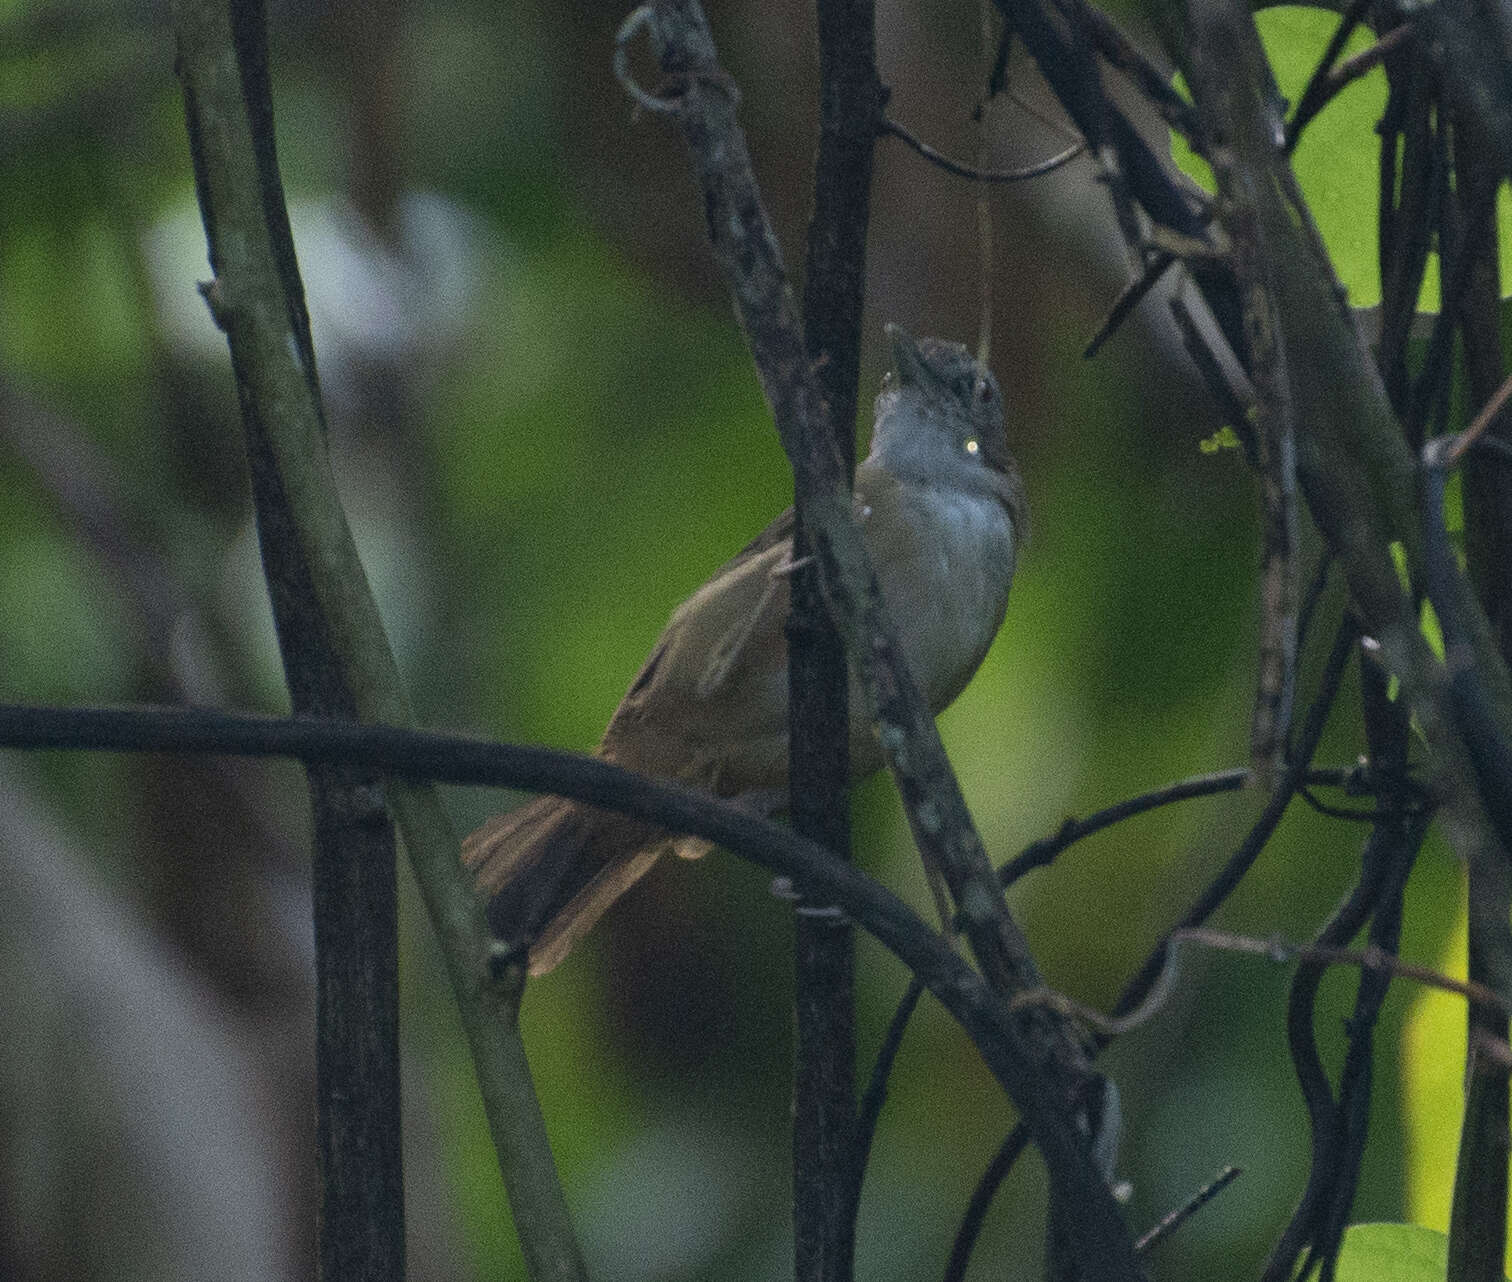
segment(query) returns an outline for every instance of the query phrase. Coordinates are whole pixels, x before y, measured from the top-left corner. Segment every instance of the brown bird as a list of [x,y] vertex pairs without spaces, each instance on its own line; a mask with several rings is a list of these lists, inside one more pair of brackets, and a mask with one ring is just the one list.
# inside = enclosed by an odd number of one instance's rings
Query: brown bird
[[[983,659],[1002,621],[1027,516],[1022,480],[1006,443],[999,386],[991,372],[961,345],[934,339],[915,340],[897,326],[887,326],[894,362],[877,399],[870,453],[856,469],[854,511],[912,671],[937,715],[960,693]],[[789,508],[678,608],[611,719],[597,752],[600,757],[636,771],[693,785],[770,816],[786,805],[788,744],[786,620],[794,513]],[[484,824],[463,842],[463,859],[490,898],[489,923],[504,941],[528,947],[531,974],[552,969],[607,908],[669,850],[690,858],[706,853],[711,843],[574,801],[544,796]],[[851,676],[851,765],[857,780],[875,772],[884,760],[863,694]]]

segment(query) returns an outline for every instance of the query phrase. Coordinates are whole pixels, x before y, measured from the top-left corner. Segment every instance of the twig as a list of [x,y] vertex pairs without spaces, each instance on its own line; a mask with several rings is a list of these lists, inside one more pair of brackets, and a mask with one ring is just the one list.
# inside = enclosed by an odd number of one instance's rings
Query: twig
[[1299,654],[1306,645],[1317,610],[1324,596],[1334,559],[1331,550],[1325,547],[1320,552],[1316,568],[1303,595],[1299,610],[1298,623],[1298,648]]
[[855,1131],[855,1154],[852,1166],[852,1222],[858,1209],[866,1170],[880,1115],[887,1096],[887,1085],[906,1029],[924,989],[917,976],[913,976],[890,1022],[878,1052],[869,1083],[861,1101]]
[[1169,1213],[1136,1241],[1136,1251],[1143,1254],[1168,1237],[1187,1220],[1221,1192],[1243,1172],[1241,1168],[1231,1165],[1223,1168],[1213,1180],[1204,1186],[1185,1203]]
[[[1470,219],[1468,232],[1457,238],[1456,252],[1443,264],[1440,310],[1434,321],[1421,371],[1412,386],[1404,419],[1408,441],[1422,445],[1431,404],[1447,397],[1453,364],[1454,333],[1463,298],[1476,270],[1477,259],[1494,233],[1495,223],[1492,217],[1499,183],[1489,181],[1484,188],[1465,196],[1465,202],[1475,212]],[[1449,194],[1446,182],[1440,192],[1440,199],[1447,201]],[[1439,136],[1439,146],[1443,145],[1442,131]],[[1445,239],[1441,222],[1441,242]]]
[[1477,443],[1483,434],[1496,420],[1512,393],[1512,376],[1508,376],[1494,394],[1481,408],[1472,422],[1458,437],[1449,448],[1445,460],[1447,467],[1458,466],[1466,452]]
[[[1367,48],[1345,60],[1321,79],[1318,100],[1312,104],[1308,102],[1305,95],[1287,126],[1286,151],[1292,152],[1300,139],[1301,131],[1329,101],[1355,80],[1361,78],[1409,40],[1414,34],[1413,24],[1409,21],[1389,32]],[[1309,108],[1304,115],[1303,106]],[[1321,69],[1327,63],[1319,63]]]
[[1483,984],[1459,980],[1423,966],[1403,961],[1379,948],[1353,949],[1294,944],[1278,938],[1261,939],[1208,928],[1183,928],[1171,933],[1171,943],[1176,945],[1195,944],[1202,947],[1257,956],[1278,964],[1300,961],[1349,966],[1375,971],[1455,994],[1475,1004],[1512,1015],[1512,1003]]
[[[1206,231],[1179,186],[1118,105],[1104,93],[1092,46],[1067,33],[1033,0],[994,0],[1008,24],[1017,32],[1087,145],[1095,152],[1108,145],[1117,156],[1119,170],[1132,195],[1156,222],[1191,238],[1206,239]],[[1108,46],[1107,31],[1090,6],[1080,6],[1077,14],[1083,34]],[[1121,43],[1132,48],[1125,37]]]
[[1106,342],[1177,260],[1175,254],[1167,250],[1157,250],[1147,256],[1143,270],[1139,276],[1128,283],[1120,293],[1107,315],[1085,347],[1083,353],[1084,359],[1092,359]]
[[[1038,839],[1001,867],[998,875],[1006,888],[1031,870],[1047,865],[1069,846],[1119,822],[1175,802],[1239,790],[1250,778],[1247,767],[1234,769],[1196,776],[1124,800],[1080,820],[1068,818],[1053,836]],[[1303,776],[1309,784],[1348,788],[1356,786],[1362,774],[1358,766],[1308,769]]]
[[1330,71],[1347,41],[1369,6],[1370,0],[1352,0],[1343,13],[1330,41],[1312,74],[1295,110],[1286,132],[1286,149],[1289,153],[1294,147],[1301,130],[1328,100],[1326,88]]
[[1079,141],[1046,160],[1019,169],[1005,170],[981,169],[950,158],[926,143],[897,121],[883,115],[878,122],[878,133],[899,139],[931,163],[951,174],[973,182],[993,184],[1014,183],[1041,177],[1068,163],[1086,150],[1086,141]]
[[[1316,748],[1354,646],[1355,633],[1347,620],[1339,629],[1321,679],[1319,690],[1307,714],[1297,750],[1262,812],[1238,848],[1185,913],[1175,930],[1194,928],[1208,919],[1236,888],[1270,838],[1289,804],[1291,794],[1301,783]],[[1127,982],[1112,1010],[1115,1017],[1122,1017],[1142,1004],[1166,966],[1166,949],[1175,932],[1155,947],[1135,975]]]
[[1308,787],[1298,788],[1298,794],[1313,811],[1321,816],[1348,822],[1377,822],[1387,813],[1378,809],[1359,809],[1335,806],[1324,802]]
[[1169,302],[1170,311],[1181,332],[1183,344],[1212,396],[1222,421],[1231,427],[1239,438],[1251,463],[1256,456],[1254,433],[1249,424],[1249,414],[1253,399],[1253,390],[1241,375],[1237,380],[1231,376],[1218,357],[1213,338],[1197,323],[1185,299],[1175,292]]
[[1165,122],[1182,134],[1190,144],[1201,144],[1201,135],[1195,108],[1173,88],[1169,75],[1140,50],[1106,13],[1094,6],[1086,6],[1079,14],[1084,27],[1098,50],[1108,62],[1129,76],[1145,96],[1156,106]]
[[1020,1124],[1011,1130],[990,1161],[974,1190],[957,1232],[943,1277],[943,1282],[959,1282],[963,1279],[986,1216],[997,1191],[1022,1152],[1028,1140],[1028,1130]]

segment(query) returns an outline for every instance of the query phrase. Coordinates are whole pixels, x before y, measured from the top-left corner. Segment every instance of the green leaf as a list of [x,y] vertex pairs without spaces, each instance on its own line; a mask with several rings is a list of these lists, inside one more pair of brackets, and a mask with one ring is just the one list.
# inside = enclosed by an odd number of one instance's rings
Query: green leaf
[[1354,1224],[1345,1230],[1335,1276],[1337,1282],[1442,1282],[1447,1270],[1448,1239],[1444,1233],[1411,1224],[1395,1223]]
[[1233,428],[1225,425],[1206,438],[1199,442],[1199,450],[1205,454],[1214,454],[1224,449],[1232,449],[1237,447],[1240,443],[1237,435]]

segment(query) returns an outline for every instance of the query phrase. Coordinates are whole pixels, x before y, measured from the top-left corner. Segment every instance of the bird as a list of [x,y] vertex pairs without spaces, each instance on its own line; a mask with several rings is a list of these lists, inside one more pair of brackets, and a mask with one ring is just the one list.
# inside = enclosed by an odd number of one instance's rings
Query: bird
[[[934,338],[916,339],[898,325],[887,325],[892,361],[877,398],[869,452],[854,473],[853,510],[909,665],[935,715],[951,703],[978,669],[1003,622],[1018,554],[1028,532],[1027,500],[1019,468],[1008,447],[1000,388],[991,370],[962,344]],[[794,511],[789,507],[677,608],[609,722],[595,755],[626,768],[703,789],[771,818],[786,807],[788,754],[786,621],[792,565]],[[463,861],[488,903],[491,930],[528,960],[531,975],[547,973],[664,852],[696,859],[713,843],[584,803],[545,795],[487,821],[463,841]],[[883,753],[854,672],[851,677],[851,773],[858,781],[882,767]]]

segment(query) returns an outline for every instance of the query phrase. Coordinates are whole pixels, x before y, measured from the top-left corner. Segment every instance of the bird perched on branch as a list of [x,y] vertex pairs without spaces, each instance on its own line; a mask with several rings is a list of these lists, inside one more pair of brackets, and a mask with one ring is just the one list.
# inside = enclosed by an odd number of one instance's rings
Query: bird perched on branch
[[[854,511],[911,669],[935,714],[955,699],[979,666],[1003,620],[1027,513],[1022,481],[1006,441],[999,387],[992,373],[962,345],[935,339],[916,340],[896,326],[887,326],[894,361],[877,400],[869,455],[855,470]],[[632,770],[702,788],[769,816],[786,805],[788,748],[786,623],[794,514],[789,508],[678,608],[609,723],[597,755]],[[536,975],[554,967],[609,906],[669,850],[688,858],[705,854],[712,843],[575,801],[544,796],[484,824],[463,842],[464,861],[490,900],[489,923],[505,942],[529,949],[530,971]],[[863,778],[882,766],[882,752],[853,674],[850,740],[852,775]]]

